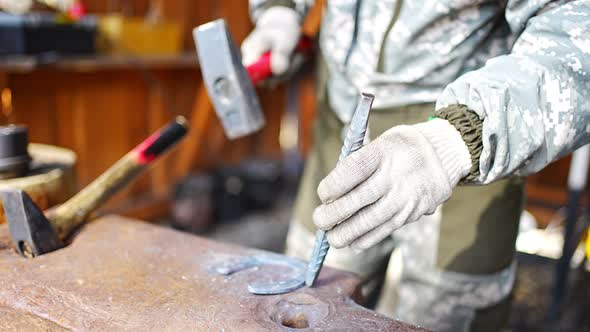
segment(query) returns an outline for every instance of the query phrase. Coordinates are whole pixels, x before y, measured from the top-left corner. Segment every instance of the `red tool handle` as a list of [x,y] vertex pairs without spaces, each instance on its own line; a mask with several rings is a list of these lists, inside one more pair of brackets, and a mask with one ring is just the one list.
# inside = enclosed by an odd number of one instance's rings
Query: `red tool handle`
[[187,124],[184,117],[178,117],[165,127],[150,136],[137,146],[134,150],[136,153],[136,162],[141,165],[148,164],[157,158],[161,154],[180,140],[187,133]]
[[[246,69],[253,84],[256,85],[262,81],[272,76],[271,65],[271,51],[265,53],[254,63],[246,67]],[[300,40],[294,52],[306,54],[312,49],[312,42],[308,37],[304,37],[300,39]]]

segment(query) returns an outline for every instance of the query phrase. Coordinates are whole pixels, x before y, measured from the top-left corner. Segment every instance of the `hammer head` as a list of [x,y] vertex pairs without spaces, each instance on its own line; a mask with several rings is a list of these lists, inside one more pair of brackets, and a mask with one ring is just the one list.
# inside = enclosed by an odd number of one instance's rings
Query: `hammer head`
[[231,139],[238,138],[256,132],[264,126],[265,120],[253,85],[241,61],[240,53],[230,35],[224,20],[220,19],[202,25],[192,30],[197,49],[200,67],[207,90],[216,112],[224,128],[226,136]]
[[8,224],[12,240],[17,250],[22,256],[30,258],[54,251],[63,247],[64,245],[53,227],[42,212],[31,199],[26,192],[19,190],[8,190],[0,192],[6,219]]

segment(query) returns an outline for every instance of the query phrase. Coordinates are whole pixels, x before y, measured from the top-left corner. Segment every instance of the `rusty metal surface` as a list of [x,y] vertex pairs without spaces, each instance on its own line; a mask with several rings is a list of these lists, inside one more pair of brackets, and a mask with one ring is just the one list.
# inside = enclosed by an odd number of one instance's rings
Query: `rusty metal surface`
[[57,332],[68,331],[68,330],[50,321],[31,314],[27,314],[15,309],[0,306],[0,328],[4,331],[10,331],[45,332]]
[[[309,331],[423,331],[362,308],[352,300],[358,293],[359,281],[354,275],[330,269],[323,270],[314,288],[303,288],[293,293],[271,296],[259,296],[248,293],[247,283],[263,275],[273,278],[282,274],[281,268],[267,267],[221,276],[211,273],[210,268],[224,260],[263,252],[219,243],[141,222],[109,215],[85,226],[68,247],[31,260],[24,259],[0,243],[0,261],[0,330],[7,330],[57,330],[111,330],[160,331],[164,330],[217,331],[294,331],[289,326],[307,327]],[[0,242],[6,241],[7,225],[0,225]]]

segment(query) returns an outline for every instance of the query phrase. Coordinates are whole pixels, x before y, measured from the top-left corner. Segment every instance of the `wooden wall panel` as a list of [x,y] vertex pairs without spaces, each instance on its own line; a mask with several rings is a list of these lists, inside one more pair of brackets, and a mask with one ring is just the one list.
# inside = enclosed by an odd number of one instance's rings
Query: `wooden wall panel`
[[[196,68],[189,66],[135,66],[130,58],[130,65],[113,68],[89,65],[83,68],[52,66],[39,67],[27,72],[0,72],[0,88],[6,85],[12,89],[15,111],[11,118],[3,121],[25,123],[30,127],[31,141],[57,145],[72,149],[79,155],[77,169],[80,185],[86,185],[119,158],[151,133],[177,115],[193,116],[207,108],[210,116],[203,123],[201,132],[194,127],[187,138],[177,149],[155,164],[149,172],[113,200],[109,206],[121,212],[139,203],[153,206],[154,198],[168,197],[174,184],[189,172],[213,168],[223,164],[236,163],[245,158],[258,156],[281,158],[278,135],[285,104],[285,88],[259,89],[260,98],[267,117],[267,126],[258,134],[235,141],[228,141],[202,90],[201,76]],[[227,20],[231,32],[238,45],[252,29],[246,0],[209,1],[191,1],[187,0],[171,1],[156,0],[161,5],[163,17],[179,22],[185,31],[185,49],[193,50],[194,46],[190,32],[194,26],[221,17]],[[106,0],[85,0],[90,13],[105,13],[119,10],[121,5],[127,6],[127,14],[144,15],[149,7],[149,0],[110,1]],[[183,159],[188,160],[186,169],[179,167]]]
[[[11,89],[13,97],[13,105],[12,112],[8,119],[8,123],[25,124],[29,125],[29,137],[32,142],[56,142],[58,129],[53,125],[55,122],[55,108],[54,89],[50,86],[43,87],[34,83],[31,84],[22,80],[11,80]],[[21,96],[20,91],[27,91],[30,88],[29,93]]]
[[313,123],[317,113],[316,100],[317,91],[315,81],[315,71],[314,66],[309,66],[306,73],[302,75],[298,83],[299,121],[299,150],[302,156],[307,156],[311,149],[313,142]]
[[[144,15],[148,11],[150,0],[83,0],[88,12],[93,13],[98,13],[119,12],[123,13],[127,15]],[[179,0],[168,1],[168,2],[175,3]],[[180,0],[181,1],[182,2],[186,0]]]
[[[5,110],[4,102],[0,99],[0,124],[4,124],[9,123],[9,121],[4,114],[10,111],[11,110]],[[4,89],[8,87],[8,77],[7,73],[0,71],[0,94],[2,93]]]
[[[10,75],[9,84],[13,92],[14,105],[13,122],[28,124],[31,134],[31,141],[57,145],[72,149],[78,154],[77,171],[80,185],[86,185],[150,134],[178,115],[192,116],[194,104],[210,104],[204,93],[198,100],[195,92],[202,86],[197,78],[201,76],[196,70],[176,69],[138,70],[127,69],[123,70],[104,70],[81,72],[62,70],[43,70]],[[257,135],[234,141],[227,141],[219,122],[213,113],[203,125],[204,134],[192,139],[190,137],[175,151],[156,163],[149,172],[138,181],[116,197],[110,207],[115,207],[134,197],[148,194],[160,197],[167,196],[174,184],[191,170],[209,169],[223,164],[236,163],[245,158],[255,156],[281,158],[278,136],[285,99],[283,87],[270,90],[261,89],[260,94],[264,109],[267,114],[267,126]],[[193,155],[188,170],[180,171],[177,167],[178,161],[187,153],[186,144],[199,148]]]
[[239,45],[252,30],[252,23],[248,13],[248,1],[240,0],[225,0],[217,2],[219,7],[213,12],[214,18],[224,18],[228,25],[233,38]]

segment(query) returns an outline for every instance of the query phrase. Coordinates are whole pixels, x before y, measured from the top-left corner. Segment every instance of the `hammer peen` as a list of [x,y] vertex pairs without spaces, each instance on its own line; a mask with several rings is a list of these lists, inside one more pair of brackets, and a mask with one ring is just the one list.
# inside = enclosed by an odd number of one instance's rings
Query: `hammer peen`
[[178,116],[175,120],[149,137],[135,148],[124,156],[96,179],[73,197],[63,204],[44,213],[35,205],[27,194],[21,190],[4,191],[0,193],[12,241],[17,251],[24,257],[33,257],[57,250],[64,246],[64,242],[73,231],[86,221],[89,215],[122,188],[128,184],[140,174],[151,163],[181,139],[187,132],[186,119]]

